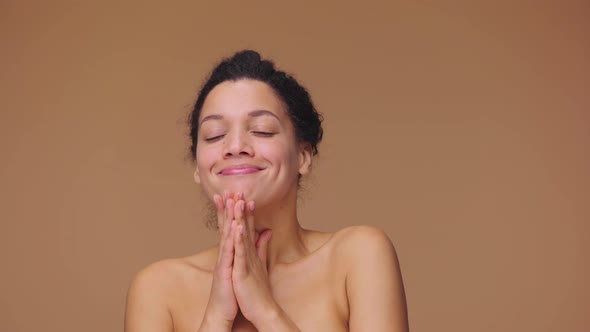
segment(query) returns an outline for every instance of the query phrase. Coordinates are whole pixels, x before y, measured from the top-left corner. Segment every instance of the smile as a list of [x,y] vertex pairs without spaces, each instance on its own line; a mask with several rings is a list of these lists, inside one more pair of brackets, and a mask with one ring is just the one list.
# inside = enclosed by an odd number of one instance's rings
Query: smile
[[250,165],[237,165],[233,166],[227,167],[221,170],[218,174],[221,175],[225,176],[236,175],[244,175],[249,174],[256,173],[264,169],[256,166]]

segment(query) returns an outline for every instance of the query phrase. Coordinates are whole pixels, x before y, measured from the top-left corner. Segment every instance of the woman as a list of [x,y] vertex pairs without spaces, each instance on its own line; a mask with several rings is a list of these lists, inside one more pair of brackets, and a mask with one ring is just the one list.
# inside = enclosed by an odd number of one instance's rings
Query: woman
[[313,156],[322,137],[321,117],[315,110],[307,91],[290,76],[276,69],[272,62],[264,60],[255,51],[242,51],[218,64],[201,90],[190,118],[192,146],[191,153],[196,163],[194,178],[215,205],[220,236],[219,245],[188,257],[157,262],[140,271],[133,280],[128,293],[125,326],[126,332],[254,331],[408,331],[407,311],[401,275],[395,250],[386,234],[378,229],[366,226],[348,227],[332,234],[303,229],[297,219],[297,192],[300,178],[309,172]]

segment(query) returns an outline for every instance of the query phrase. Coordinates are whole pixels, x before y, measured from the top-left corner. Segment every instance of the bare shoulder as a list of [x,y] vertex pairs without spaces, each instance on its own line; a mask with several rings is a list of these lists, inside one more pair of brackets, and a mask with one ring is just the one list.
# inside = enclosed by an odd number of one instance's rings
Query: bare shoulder
[[164,259],[150,264],[138,272],[135,277],[135,280],[155,281],[162,284],[166,284],[169,281],[174,281],[174,279],[180,277],[184,274],[189,273],[195,273],[199,271],[206,273],[207,272],[211,272],[214,266],[211,258],[216,254],[217,247],[212,247],[187,257],[173,258]]
[[178,265],[174,259],[166,259],[153,263],[152,263],[137,272],[133,278],[129,288],[130,295],[135,293],[140,292],[144,289],[151,289],[150,293],[155,296],[164,292],[171,283],[175,271],[178,270]]
[[349,327],[351,331],[408,331],[408,324],[405,294],[401,272],[396,252],[391,240],[383,230],[373,226],[354,226],[340,230],[337,242],[339,259],[345,270],[346,278],[346,290],[349,312]]
[[394,245],[385,231],[377,227],[362,225],[357,225],[344,228],[336,232],[331,240],[333,248],[332,252],[338,262],[349,269],[353,269],[360,266],[359,262],[365,263],[370,261],[377,262],[389,262],[395,266],[399,265]]
[[173,293],[175,289],[182,286],[185,280],[196,280],[207,277],[213,269],[214,259],[211,258],[216,254],[217,248],[213,247],[200,252],[194,255],[185,257],[164,259],[150,264],[137,272],[133,278],[129,288],[129,294],[130,298],[135,293],[144,293],[144,290],[149,290],[144,296],[149,296],[161,303],[166,303],[167,295]]
[[354,249],[354,251],[374,250],[375,248],[388,249],[393,249],[393,244],[386,232],[380,228],[374,226],[362,225],[357,225],[344,228],[338,231],[334,235],[334,245],[341,249]]
[[173,328],[173,323],[170,311],[169,295],[172,284],[172,277],[177,266],[172,260],[163,260],[149,265],[136,273],[129,287],[127,295],[125,315],[125,331],[171,331]]
[[125,331],[173,331],[172,309],[190,285],[201,287],[206,283],[193,282],[198,280],[207,281],[210,257],[216,249],[212,248],[188,257],[164,259],[150,264],[136,273],[132,280],[128,290],[127,296],[125,318]]
[[384,236],[388,238],[384,230],[380,228],[375,226],[365,225],[352,225],[354,226],[349,226],[341,229],[336,232],[335,235],[344,237],[353,238],[367,238],[382,237]]

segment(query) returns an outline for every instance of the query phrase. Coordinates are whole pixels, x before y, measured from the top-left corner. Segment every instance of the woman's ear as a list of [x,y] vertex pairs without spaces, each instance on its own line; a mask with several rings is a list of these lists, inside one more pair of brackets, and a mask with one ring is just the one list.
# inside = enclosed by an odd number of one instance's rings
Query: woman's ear
[[198,184],[200,184],[200,177],[198,167],[196,167],[193,175],[194,179],[194,181]]
[[304,175],[308,173],[311,167],[312,159],[312,148],[310,144],[308,143],[301,143],[300,146],[299,169],[299,173],[300,175]]

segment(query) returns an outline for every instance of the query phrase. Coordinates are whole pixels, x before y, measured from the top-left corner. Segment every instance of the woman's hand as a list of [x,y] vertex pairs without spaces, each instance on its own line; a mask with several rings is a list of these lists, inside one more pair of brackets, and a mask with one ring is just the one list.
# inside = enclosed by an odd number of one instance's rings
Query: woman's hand
[[236,227],[233,234],[234,252],[233,269],[232,273],[233,287],[238,304],[244,317],[250,321],[258,328],[262,325],[266,324],[270,313],[275,313],[280,309],[272,295],[267,268],[267,251],[272,231],[267,229],[258,236],[254,226],[254,211],[255,205],[253,201],[246,203],[243,199],[243,194],[236,203],[234,209],[234,214],[236,222]]
[[211,327],[211,330],[220,330],[225,329],[230,330],[238,311],[238,304],[234,292],[232,281],[232,276],[235,246],[234,248],[234,234],[236,233],[237,225],[234,215],[235,207],[235,202],[238,198],[238,194],[232,198],[228,193],[224,193],[224,198],[216,194],[213,198],[217,212],[217,220],[220,233],[220,240],[218,258],[213,274],[213,278],[210,296],[203,321],[201,325],[202,329],[207,329],[203,326]]

